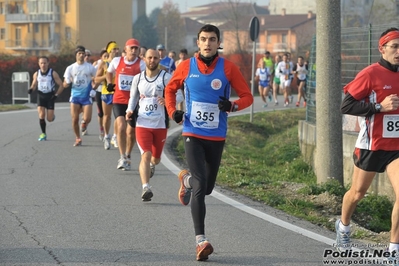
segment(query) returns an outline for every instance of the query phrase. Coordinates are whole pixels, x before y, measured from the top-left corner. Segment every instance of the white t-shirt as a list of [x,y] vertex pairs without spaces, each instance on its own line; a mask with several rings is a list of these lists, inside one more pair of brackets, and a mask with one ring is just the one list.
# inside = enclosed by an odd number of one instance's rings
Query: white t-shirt
[[89,92],[92,88],[91,84],[92,78],[96,76],[96,69],[92,64],[85,62],[83,64],[79,64],[76,62],[66,68],[64,75],[64,79],[67,84],[72,83],[71,96],[74,97],[84,98],[88,96]]

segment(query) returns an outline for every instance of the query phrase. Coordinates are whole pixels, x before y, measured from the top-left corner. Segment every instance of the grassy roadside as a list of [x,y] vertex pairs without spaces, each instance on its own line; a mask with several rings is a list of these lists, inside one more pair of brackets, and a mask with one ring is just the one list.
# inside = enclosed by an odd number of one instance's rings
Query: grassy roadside
[[[298,141],[298,120],[305,120],[305,110],[301,108],[288,110],[258,113],[254,114],[253,123],[249,123],[249,115],[238,116],[229,118],[229,130],[221,165],[217,181],[218,185],[285,212],[334,231],[334,220],[340,215],[342,198],[347,188],[342,187],[336,180],[330,180],[324,184],[320,185],[316,183],[316,177],[311,167],[302,158]],[[392,204],[387,197],[370,195],[361,201],[353,217],[354,222],[358,225],[352,232],[354,238],[372,238],[390,229],[390,212]],[[184,144],[180,136],[175,151],[179,158],[184,161]]]
[[16,104],[18,105],[4,104],[6,105],[0,105],[0,112],[11,111],[27,109],[30,108],[24,105],[20,105]]

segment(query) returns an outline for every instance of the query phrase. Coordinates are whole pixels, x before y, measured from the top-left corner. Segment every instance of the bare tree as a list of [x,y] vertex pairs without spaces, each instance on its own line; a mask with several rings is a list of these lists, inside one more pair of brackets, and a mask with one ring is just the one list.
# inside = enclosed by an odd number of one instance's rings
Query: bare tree
[[168,50],[177,50],[181,49],[182,44],[184,44],[184,40],[185,32],[183,20],[180,15],[180,12],[178,8],[178,5],[174,3],[170,0],[164,2],[162,10],[159,14],[158,19],[157,26],[157,30],[160,43],[164,43],[164,44]]

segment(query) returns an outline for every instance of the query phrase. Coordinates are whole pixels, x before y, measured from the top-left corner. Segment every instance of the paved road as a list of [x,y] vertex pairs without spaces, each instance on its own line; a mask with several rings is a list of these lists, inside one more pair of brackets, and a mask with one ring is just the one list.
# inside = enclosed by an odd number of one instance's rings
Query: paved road
[[[195,248],[193,227],[189,207],[180,205],[177,195],[179,185],[176,175],[179,169],[166,153],[151,182],[155,198],[146,204],[141,201],[141,187],[138,171],[139,154],[136,146],[133,154],[132,171],[126,172],[116,169],[118,154],[116,149],[105,151],[97,135],[98,127],[95,114],[89,128],[89,135],[83,137],[83,147],[73,147],[74,136],[72,132],[68,104],[60,103],[56,105],[56,122],[47,124],[48,141],[44,142],[36,141],[40,132],[36,109],[4,113],[0,113],[1,138],[0,143],[0,265],[169,265],[178,266],[200,265],[195,260]],[[321,265],[324,250],[331,247],[333,233],[287,215],[241,196],[217,188],[211,197],[207,197],[206,234],[216,250],[206,265],[301,265],[305,266]],[[177,134],[181,128],[174,126],[168,134]],[[256,99],[255,110],[262,109],[260,101]]]

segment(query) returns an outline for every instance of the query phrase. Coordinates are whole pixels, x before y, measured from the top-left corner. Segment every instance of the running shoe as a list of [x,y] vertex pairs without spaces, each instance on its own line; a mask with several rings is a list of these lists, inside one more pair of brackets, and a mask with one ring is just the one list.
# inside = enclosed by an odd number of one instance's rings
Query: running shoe
[[267,103],[262,106],[265,108],[269,105]]
[[268,94],[268,98],[271,103],[272,100],[272,94],[270,91]]
[[81,125],[81,133],[82,135],[86,135],[88,134],[87,130],[87,126],[84,120],[82,120]]
[[385,251],[390,253],[390,256],[386,258],[386,261],[389,263],[386,265],[399,266],[399,250],[393,251],[390,252],[388,248],[387,250]]
[[182,169],[178,175],[178,178],[180,182],[180,187],[178,193],[178,197],[181,204],[186,206],[187,205],[189,204],[191,197],[191,193],[192,189],[190,188],[186,188],[184,184],[184,179],[188,177],[190,175],[188,171],[189,170],[184,169],[183,171]]
[[293,103],[293,98],[294,98],[292,94],[290,97],[289,103]]
[[300,106],[300,102],[296,102],[296,107],[299,107]]
[[130,171],[131,169],[131,163],[130,159],[126,159],[125,161],[125,165],[123,169],[125,171]]
[[153,193],[149,187],[145,187],[144,189],[143,187],[142,196],[141,194],[142,201],[151,201],[152,196],[153,198]]
[[155,165],[154,165],[150,163],[150,177],[151,179],[154,175],[155,171]]
[[350,244],[350,232],[345,232],[340,230],[339,227],[340,220],[339,219],[335,222],[336,236],[336,245],[338,250],[340,251],[344,251],[350,249],[351,249]]
[[124,170],[124,169],[126,166],[126,159],[120,158],[118,161],[117,169],[119,169]]
[[76,138],[75,143],[73,145],[74,147],[79,146],[83,145],[82,144],[82,139],[80,138]]
[[38,139],[38,141],[45,141],[47,137],[45,133],[44,133],[40,134],[40,135]]
[[111,140],[111,144],[116,148],[118,148],[118,145],[116,136],[113,136]]
[[303,103],[303,107],[306,107],[307,104],[306,101]]
[[100,141],[104,141],[104,135],[105,137],[104,131],[101,130],[99,136]]
[[197,255],[196,256],[196,260],[199,261],[203,261],[208,259],[209,255],[213,253],[213,248],[212,246],[206,238],[203,238],[205,239],[198,243],[197,242],[196,251]]
[[109,137],[105,137],[103,141],[104,143],[104,148],[105,150],[109,150],[111,146],[110,142],[110,138]]
[[278,102],[275,102],[275,106],[278,106]]
[[288,103],[290,102],[286,101],[285,100],[284,107],[286,107],[290,104]]

